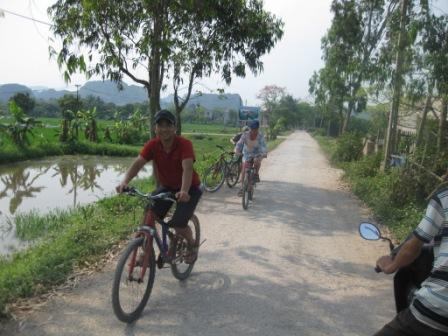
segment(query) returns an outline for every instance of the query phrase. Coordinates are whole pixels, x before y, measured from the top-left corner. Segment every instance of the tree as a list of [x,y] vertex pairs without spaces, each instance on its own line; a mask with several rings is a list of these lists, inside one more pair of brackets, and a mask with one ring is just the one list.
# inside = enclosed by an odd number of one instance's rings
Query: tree
[[315,98],[315,104],[319,109],[321,113],[321,121],[319,127],[324,127],[324,118],[327,123],[327,135],[330,135],[330,131],[332,128],[333,124],[337,124],[339,127],[338,135],[342,133],[342,127],[344,120],[344,102],[346,94],[344,82],[338,74],[338,67],[327,67],[327,66],[317,72],[315,72],[309,82],[309,91]]
[[[228,0],[219,2],[213,1],[200,3],[201,16],[191,16],[191,12],[197,12],[198,2],[190,2],[190,9],[181,13],[183,17],[179,21],[188,39],[184,39],[183,48],[186,52],[175,53],[172,58],[173,62],[173,75],[174,103],[178,121],[180,117],[180,113],[186,105],[191,94],[194,80],[209,76],[213,72],[220,73],[224,81],[229,85],[232,79],[232,73],[239,77],[245,77],[247,68],[256,75],[264,68],[260,57],[269,52],[283,34],[283,23],[273,15],[263,10],[263,2],[258,0],[252,1]],[[179,95],[179,91],[183,82],[186,82],[187,92],[182,99]],[[180,123],[177,131],[180,133]]]
[[[230,83],[232,73],[244,77],[246,64],[253,72],[262,70],[261,56],[270,50],[282,33],[282,22],[263,10],[261,0],[183,1],[148,0],[144,1],[130,0],[123,1],[93,0],[60,0],[48,10],[53,20],[53,31],[55,35],[62,38],[62,49],[56,52],[59,65],[64,68],[65,79],[70,81],[70,75],[78,71],[85,72],[87,76],[100,75],[104,78],[108,78],[120,84],[124,75],[145,87],[148,94],[150,106],[150,124],[152,125],[155,112],[160,108],[160,95],[164,79],[170,76],[173,80],[177,98],[176,113],[180,113],[189,99],[194,79],[209,75],[212,72],[220,72],[225,81]],[[178,92],[185,73],[188,78],[188,93],[180,104]],[[140,75],[139,69],[143,69],[145,75]],[[99,57],[95,60],[95,53],[99,53]]]
[[31,117],[27,117],[22,108],[18,106],[14,100],[10,100],[8,105],[10,113],[13,119],[10,123],[4,124],[0,124],[0,130],[8,135],[16,146],[23,148],[25,145],[29,145],[29,139],[28,135],[33,133],[33,128],[41,124],[40,122]]
[[439,119],[439,125],[437,139],[437,152],[439,153],[446,149],[447,126],[448,94],[448,15],[444,15],[437,17],[433,15],[431,17],[429,14],[424,17],[427,17],[429,21],[423,34],[423,48],[427,53],[427,61],[430,65],[430,68],[433,70],[430,77],[434,82],[442,102],[442,107]]
[[23,93],[19,92],[12,96],[9,100],[10,101],[14,101],[18,107],[20,107],[26,115],[30,115],[33,110],[35,106],[35,100],[28,94],[30,93]]
[[62,118],[61,125],[61,129],[60,133],[59,138],[61,142],[66,142],[74,139],[78,139],[78,128],[79,124],[77,118],[77,113],[79,109],[80,104],[77,98],[73,95],[69,94],[65,94],[65,95],[57,100],[59,105]]
[[[371,80],[377,70],[377,53],[390,17],[394,12],[397,4],[397,0],[374,0],[370,1],[356,0],[333,0],[331,8],[334,15],[329,31],[322,40],[323,58],[325,62],[325,71],[319,74],[321,83],[324,87],[323,92],[329,90],[331,94],[326,96],[328,102],[335,106],[339,114],[344,113],[340,131],[346,132],[351,115],[361,111],[366,107],[367,96],[361,85],[366,81]],[[313,92],[317,92],[315,87]]]
[[92,142],[98,142],[98,131],[97,127],[96,118],[97,113],[96,111],[96,107],[94,107],[94,108],[90,110],[80,111],[77,112],[77,118],[78,118],[84,122],[85,132],[85,138],[88,140]]
[[286,89],[282,87],[275,85],[268,85],[261,89],[259,93],[257,94],[257,98],[263,102],[264,117],[268,125],[273,127],[276,121],[273,118],[273,112],[274,108],[278,103],[282,97],[286,96]]
[[398,111],[400,102],[403,79],[403,65],[405,58],[404,52],[407,45],[405,33],[407,22],[407,12],[408,0],[401,0],[400,21],[400,27],[395,65],[396,65],[393,81],[393,97],[391,109],[389,116],[389,118],[384,154],[384,159],[381,166],[382,170],[386,169],[389,165],[390,156],[393,152],[397,143],[397,131]]

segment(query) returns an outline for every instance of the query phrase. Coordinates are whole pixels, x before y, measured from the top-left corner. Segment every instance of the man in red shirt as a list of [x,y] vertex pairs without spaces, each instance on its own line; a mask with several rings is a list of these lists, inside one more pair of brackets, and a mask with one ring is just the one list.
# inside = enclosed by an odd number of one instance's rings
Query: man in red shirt
[[[175,193],[178,203],[172,218],[169,222],[170,226],[175,228],[176,232],[184,237],[188,242],[190,246],[190,257],[186,262],[192,263],[196,260],[198,246],[195,246],[191,230],[187,225],[189,220],[192,216],[202,194],[199,176],[193,169],[193,165],[195,158],[193,147],[191,141],[180,136],[176,136],[176,121],[174,116],[169,110],[160,110],[155,116],[155,132],[157,136],[145,144],[139,155],[127,171],[123,180],[115,190],[120,193],[138,173],[143,166],[149,161],[153,160],[154,173],[160,185],[154,193],[155,194],[168,191]],[[161,218],[165,216],[172,204],[167,201],[157,200],[153,208],[154,213]]]

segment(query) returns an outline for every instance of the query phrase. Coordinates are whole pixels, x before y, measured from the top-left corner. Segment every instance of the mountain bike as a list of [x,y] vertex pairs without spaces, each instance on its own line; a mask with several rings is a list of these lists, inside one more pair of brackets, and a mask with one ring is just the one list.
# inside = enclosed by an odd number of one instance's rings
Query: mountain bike
[[245,164],[245,172],[244,170],[245,177],[244,182],[242,188],[243,193],[242,198],[242,206],[244,210],[247,210],[249,204],[250,203],[248,202],[253,200],[253,196],[256,183],[257,182],[255,178],[256,172],[256,170],[254,166],[254,158],[250,158]]
[[[159,219],[151,208],[155,200],[164,200],[176,203],[175,195],[170,192],[165,192],[154,195],[143,193],[136,188],[130,187],[123,191],[126,195],[136,196],[144,200],[147,205],[142,225],[136,232],[134,237],[124,250],[117,264],[114,276],[112,290],[112,302],[113,310],[118,319],[127,323],[131,323],[139,317],[146,305],[151,293],[155,277],[156,267],[163,268],[166,263],[170,265],[173,276],[179,280],[185,280],[190,274],[194,266],[194,262],[189,264],[185,262],[189,252],[187,239],[175,233],[174,229],[169,227],[166,220]],[[199,246],[200,236],[200,225],[198,219],[194,214],[188,223],[193,235],[195,246]],[[158,247],[159,253],[156,259],[154,244]],[[161,227],[161,236],[158,227],[157,222]]]
[[211,166],[206,169],[203,175],[202,180],[206,190],[210,192],[214,192],[220,189],[225,180],[230,189],[231,188],[234,187],[238,182],[240,176],[241,166],[241,157],[234,158],[234,152],[226,151],[225,148],[219,145],[215,145],[223,151],[219,156],[217,161],[212,164]]

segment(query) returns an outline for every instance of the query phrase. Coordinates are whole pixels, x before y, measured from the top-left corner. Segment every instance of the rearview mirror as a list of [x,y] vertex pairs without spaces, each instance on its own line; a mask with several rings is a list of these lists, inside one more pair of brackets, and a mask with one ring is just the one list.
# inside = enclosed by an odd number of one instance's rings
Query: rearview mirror
[[362,238],[366,239],[367,240],[379,240],[381,237],[381,233],[380,231],[374,224],[366,222],[361,222],[359,225],[359,232]]

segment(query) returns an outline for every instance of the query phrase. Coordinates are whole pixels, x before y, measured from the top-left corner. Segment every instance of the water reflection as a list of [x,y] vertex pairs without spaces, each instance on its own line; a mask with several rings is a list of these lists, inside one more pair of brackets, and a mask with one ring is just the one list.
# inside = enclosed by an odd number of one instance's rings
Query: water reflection
[[[15,228],[8,221],[14,214],[32,211],[44,213],[56,208],[66,208],[91,202],[114,193],[114,189],[133,160],[133,158],[125,158],[94,156],[65,156],[52,158],[22,162],[0,166],[0,254],[4,254],[21,246],[20,242],[15,238]],[[139,177],[151,176],[151,165],[147,165],[139,174]]]
[[9,174],[1,175],[0,179],[2,187],[2,191],[0,193],[0,199],[9,197],[7,195],[11,195],[9,203],[9,213],[14,214],[22,202],[23,198],[27,198],[28,197],[32,198],[44,188],[44,186],[39,186],[35,185],[35,182],[41,175],[46,173],[49,169],[49,168],[43,170],[38,172],[35,176],[31,177],[31,172],[24,167],[17,167],[19,168]]

